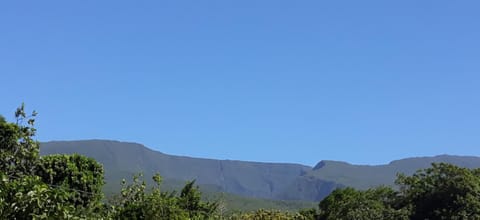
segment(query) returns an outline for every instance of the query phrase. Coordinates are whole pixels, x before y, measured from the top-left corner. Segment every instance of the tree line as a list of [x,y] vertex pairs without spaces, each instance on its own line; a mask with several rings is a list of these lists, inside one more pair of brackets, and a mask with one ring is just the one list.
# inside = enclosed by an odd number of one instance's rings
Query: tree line
[[93,159],[78,154],[68,155],[61,154],[44,156],[39,156],[39,143],[33,139],[36,131],[34,127],[36,112],[26,115],[23,103],[15,112],[16,121],[8,122],[0,115],[0,219],[173,219],[225,219],[238,220],[242,219],[263,220],[271,219],[318,220],[342,219],[349,220],[391,219],[395,220],[414,219],[480,219],[480,169],[468,169],[445,163],[432,164],[430,168],[420,170],[410,176],[399,174],[394,187],[382,186],[362,191],[347,187],[335,190],[318,204],[317,208],[300,210],[296,212],[284,212],[276,210],[259,210],[250,212],[223,214],[218,201],[210,202],[202,200],[200,191],[193,181],[187,182],[179,192],[161,190],[162,177],[158,174],[153,176],[154,186],[148,188],[141,174],[135,175],[132,180],[122,182],[121,191],[111,198],[105,198],[102,189],[104,182],[103,166]]

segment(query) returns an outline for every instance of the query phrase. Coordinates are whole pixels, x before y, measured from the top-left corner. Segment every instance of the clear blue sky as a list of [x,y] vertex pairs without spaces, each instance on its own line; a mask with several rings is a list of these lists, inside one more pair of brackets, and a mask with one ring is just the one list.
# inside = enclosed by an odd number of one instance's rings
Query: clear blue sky
[[22,102],[39,112],[37,127],[39,140],[111,139],[141,143],[165,153],[200,157],[257,161],[291,162],[313,165],[323,159],[342,160],[354,163],[375,164],[410,156],[424,156],[441,154],[480,155],[480,2],[443,0],[409,1],[258,1],[179,1],[3,1],[0,5],[0,113],[11,120],[15,108]]

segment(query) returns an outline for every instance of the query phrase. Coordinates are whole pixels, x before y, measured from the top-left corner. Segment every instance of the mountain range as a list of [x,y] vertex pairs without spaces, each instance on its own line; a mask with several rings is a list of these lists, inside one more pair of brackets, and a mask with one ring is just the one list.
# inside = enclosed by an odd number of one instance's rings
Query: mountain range
[[140,144],[106,140],[83,140],[79,141],[54,141],[41,143],[40,151],[42,155],[57,154],[69,154],[76,153],[93,158],[103,164],[105,170],[106,192],[118,190],[122,179],[130,179],[135,174],[141,172],[147,178],[158,172],[164,179],[164,186],[176,189],[189,180],[194,180],[203,189],[218,192],[224,192],[247,197],[280,200],[319,201],[336,188],[349,186],[359,189],[365,189],[381,185],[393,185],[397,173],[412,174],[417,170],[429,167],[433,162],[446,162],[469,168],[480,168],[480,157],[441,155],[433,157],[420,157],[397,160],[384,165],[355,165],[344,162],[323,160],[313,167],[299,164],[251,162],[231,160],[217,160],[168,155],[148,148]]

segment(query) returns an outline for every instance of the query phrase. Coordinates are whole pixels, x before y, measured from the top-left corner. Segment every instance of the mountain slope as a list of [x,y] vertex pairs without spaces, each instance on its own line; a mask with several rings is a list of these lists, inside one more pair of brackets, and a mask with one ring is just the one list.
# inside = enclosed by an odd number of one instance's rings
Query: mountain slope
[[106,191],[118,191],[121,179],[130,179],[133,174],[143,172],[147,180],[158,171],[164,178],[164,187],[169,188],[177,188],[185,183],[185,181],[195,179],[202,189],[212,192],[225,192],[249,197],[282,200],[292,200],[319,201],[329,194],[335,188],[348,186],[360,189],[364,189],[380,185],[393,185],[397,173],[411,174],[417,170],[429,167],[432,162],[446,162],[469,168],[475,168],[480,167],[480,157],[454,156],[444,155],[433,157],[426,157],[410,158],[393,161],[389,164],[372,166],[366,165],[353,165],[348,163],[335,161],[321,161],[314,168],[298,164],[248,162],[240,161],[204,159],[169,155],[151,150],[139,144],[114,141],[96,140],[88,140],[84,141],[57,141],[41,143],[41,155],[60,153],[78,153],[95,159],[104,165],[106,182]]
[[408,175],[412,174],[419,169],[430,167],[431,163],[437,163],[442,162],[451,163],[463,167],[472,168],[476,168],[480,167],[480,157],[462,156],[439,155],[434,157],[423,157],[409,158],[393,161],[388,164],[372,166],[366,165],[353,165],[348,163],[336,161],[321,161],[310,171],[305,175],[313,178],[317,178],[334,182],[342,185],[354,187],[360,189],[366,189],[381,185],[393,185],[397,173],[402,173]]
[[183,181],[196,179],[197,184],[215,186],[218,190],[245,196],[267,198],[277,198],[276,195],[282,193],[285,188],[299,176],[312,169],[307,166],[295,164],[267,163],[203,159],[167,155],[159,152],[153,151],[139,144],[110,141],[90,140],[88,141],[60,141],[41,143],[41,154],[68,153],[66,154],[76,153],[91,157],[102,163],[106,171],[106,182],[110,185],[119,183],[122,178],[128,178],[135,173],[142,172],[148,177],[158,172],[168,181]]

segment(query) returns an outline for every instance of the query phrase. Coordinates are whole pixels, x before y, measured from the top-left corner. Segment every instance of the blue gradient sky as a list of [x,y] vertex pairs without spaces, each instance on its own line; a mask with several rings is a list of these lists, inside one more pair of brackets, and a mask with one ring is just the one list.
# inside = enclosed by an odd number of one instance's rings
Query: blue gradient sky
[[27,108],[38,111],[38,140],[112,139],[137,142],[166,153],[199,157],[256,161],[292,162],[313,165],[321,159],[343,160],[354,163],[377,164],[405,157],[443,154],[480,155],[480,1],[356,1],[179,1],[47,1],[3,1],[0,5],[0,113],[11,119],[16,106],[25,101]]

